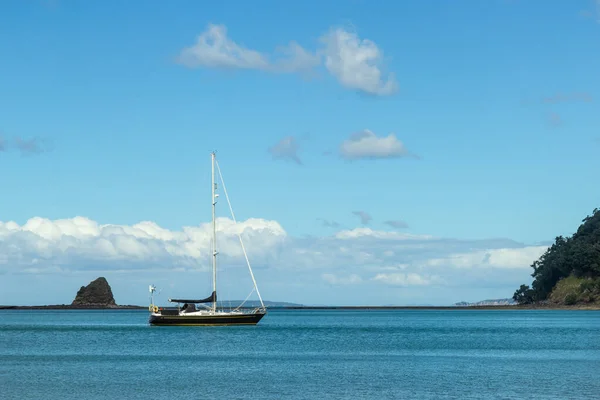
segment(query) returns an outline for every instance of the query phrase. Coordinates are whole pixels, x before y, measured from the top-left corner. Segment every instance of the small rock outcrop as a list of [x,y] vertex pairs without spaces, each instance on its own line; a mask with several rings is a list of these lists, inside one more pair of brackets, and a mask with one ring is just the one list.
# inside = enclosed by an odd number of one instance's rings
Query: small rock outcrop
[[86,286],[82,286],[80,290],[78,291],[74,300],[71,305],[74,306],[97,306],[114,307],[116,305],[111,288],[107,281],[104,277],[99,277]]

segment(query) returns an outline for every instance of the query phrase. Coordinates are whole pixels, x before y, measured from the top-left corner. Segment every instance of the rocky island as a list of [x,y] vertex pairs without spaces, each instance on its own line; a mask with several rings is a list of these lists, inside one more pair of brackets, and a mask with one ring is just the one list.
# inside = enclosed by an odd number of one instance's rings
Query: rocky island
[[130,305],[117,305],[113,295],[112,290],[107,280],[103,277],[99,277],[87,285],[80,288],[71,304],[30,306],[0,306],[0,309],[140,309],[145,307]]
[[117,306],[110,286],[104,277],[99,277],[86,286],[82,286],[77,293],[75,298],[71,304],[74,307],[84,307],[97,306],[101,307],[112,308]]

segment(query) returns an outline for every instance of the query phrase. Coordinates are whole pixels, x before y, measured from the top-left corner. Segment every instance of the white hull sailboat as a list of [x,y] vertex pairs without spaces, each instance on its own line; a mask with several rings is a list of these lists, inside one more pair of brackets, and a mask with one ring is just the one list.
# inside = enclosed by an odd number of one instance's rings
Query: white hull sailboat
[[254,287],[250,294],[256,291],[260,302],[260,306],[252,309],[244,308],[243,303],[235,309],[230,310],[218,309],[217,304],[217,246],[215,210],[218,196],[216,192],[217,186],[215,179],[215,166],[218,171],[220,179],[231,213],[232,218],[236,223],[235,218],[215,153],[211,154],[212,169],[212,240],[212,269],[213,291],[209,297],[202,299],[168,299],[172,303],[177,303],[177,307],[159,307],[154,304],[154,293],[156,289],[152,284],[149,288],[151,303],[149,307],[150,314],[149,321],[150,325],[177,326],[240,325],[255,325],[266,315],[266,309],[259,291],[256,282],[241,236],[238,235]]

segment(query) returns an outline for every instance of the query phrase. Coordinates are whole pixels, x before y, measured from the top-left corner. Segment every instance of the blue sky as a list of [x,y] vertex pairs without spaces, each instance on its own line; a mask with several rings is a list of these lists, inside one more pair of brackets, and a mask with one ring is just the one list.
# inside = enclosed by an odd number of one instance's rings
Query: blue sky
[[[265,299],[310,303],[354,304],[356,292],[373,304],[446,303],[490,297],[509,297],[517,284],[530,280],[528,266],[555,236],[571,234],[600,200],[600,186],[594,182],[600,163],[600,111],[598,106],[600,59],[600,3],[593,1],[521,1],[517,0],[388,2],[345,1],[261,2],[259,6],[237,2],[114,2],[48,1],[8,1],[0,4],[0,122],[0,234],[0,303],[71,302],[74,289],[101,274],[114,286],[118,302],[144,304],[147,280],[153,279],[174,291],[190,293],[196,289],[175,266],[203,278],[204,254],[189,251],[206,247],[201,233],[175,238],[152,232],[143,240],[130,227],[147,220],[164,230],[181,233],[210,221],[209,151],[217,149],[234,208],[258,260],[257,275]],[[223,248],[224,261],[237,266],[236,250]],[[135,239],[140,254],[115,242]],[[98,238],[112,241],[115,253],[104,251]],[[124,226],[118,235],[101,227],[106,224]],[[223,229],[222,235],[235,235],[236,229]],[[50,281],[53,289],[38,293]],[[227,217],[224,204],[218,214]]]

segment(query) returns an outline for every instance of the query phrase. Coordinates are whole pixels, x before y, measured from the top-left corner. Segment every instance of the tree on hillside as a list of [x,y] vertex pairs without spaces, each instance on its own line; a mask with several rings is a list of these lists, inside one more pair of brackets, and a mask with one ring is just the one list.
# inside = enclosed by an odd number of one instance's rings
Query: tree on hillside
[[561,236],[556,237],[554,242],[541,257],[532,264],[533,271],[532,275],[534,279],[530,288],[523,284],[514,294],[513,299],[521,304],[529,303],[546,300],[558,281],[571,275],[578,277],[589,278],[600,277],[600,210],[595,208],[591,216],[585,217],[574,236],[565,238]]
[[530,304],[534,302],[533,292],[528,285],[521,285],[519,289],[514,293],[513,298],[518,304]]

